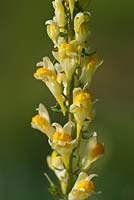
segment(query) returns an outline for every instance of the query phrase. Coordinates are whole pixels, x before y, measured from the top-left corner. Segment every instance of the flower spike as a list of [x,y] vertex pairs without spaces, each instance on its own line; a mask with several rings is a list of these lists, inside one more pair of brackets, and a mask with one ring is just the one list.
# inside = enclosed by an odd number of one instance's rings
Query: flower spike
[[90,125],[95,115],[95,104],[97,100],[94,101],[93,91],[91,95],[91,85],[93,77],[96,71],[101,65],[103,62],[98,56],[97,52],[92,52],[91,49],[90,39],[91,29],[90,27],[91,23],[91,13],[85,10],[90,2],[92,0],[53,0],[52,4],[54,9],[54,15],[52,19],[46,21],[47,31],[48,36],[52,41],[54,48],[52,51],[53,61],[49,58],[45,56],[41,62],[37,63],[37,68],[34,74],[35,79],[43,81],[42,82],[46,85],[56,101],[56,105],[50,108],[54,112],[62,112],[65,117],[63,120],[66,124],[64,126],[56,121],[51,124],[49,115],[47,110],[42,103],[37,109],[38,113],[33,117],[31,123],[32,127],[39,130],[47,136],[49,145],[52,150],[51,154],[47,156],[47,164],[57,177],[59,186],[53,182],[51,178],[47,174],[46,176],[50,184],[50,193],[59,199],[66,200],[84,200],[92,196],[95,192],[96,185],[92,179],[98,175],[94,174],[90,174],[89,171],[93,163],[103,156],[104,152],[104,145],[98,141],[96,131],[91,136],[90,129]]

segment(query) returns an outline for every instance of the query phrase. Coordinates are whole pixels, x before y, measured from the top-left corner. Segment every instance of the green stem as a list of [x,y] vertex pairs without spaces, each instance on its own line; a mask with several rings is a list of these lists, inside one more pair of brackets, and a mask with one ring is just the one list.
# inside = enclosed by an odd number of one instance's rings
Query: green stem
[[[67,189],[67,193],[68,195],[71,190],[73,185],[73,173],[72,166],[73,162],[72,164],[73,160],[73,151],[70,157],[69,165],[68,172],[68,184]],[[72,84],[72,80],[73,79],[69,80],[68,94],[69,104],[69,108],[70,106],[73,102],[73,96],[72,89],[71,84],[72,86],[71,82]],[[72,113],[68,112],[68,120],[70,121],[74,121],[74,117]]]
[[69,164],[68,173],[68,184],[67,189],[67,193],[68,195],[71,189],[72,189],[73,179],[72,165],[72,157],[74,156],[71,155]]
[[[67,188],[66,195],[68,195],[72,188],[73,184],[73,172],[72,168],[73,160],[73,151],[70,157],[69,164],[69,166],[67,170],[66,168],[68,175],[68,183]],[[73,88],[74,84],[74,82],[72,86],[72,81],[75,81],[71,78],[73,77],[69,78],[68,83],[67,92],[68,104],[68,108],[70,108],[70,106],[73,102],[73,91],[72,93],[74,86]],[[67,28],[68,40],[67,42],[69,42],[69,41],[74,39],[74,29],[73,25],[74,27],[73,19],[71,19],[71,15],[69,16],[68,17],[68,23],[66,28]],[[68,111],[68,120],[70,121],[74,121],[74,117],[73,114]]]

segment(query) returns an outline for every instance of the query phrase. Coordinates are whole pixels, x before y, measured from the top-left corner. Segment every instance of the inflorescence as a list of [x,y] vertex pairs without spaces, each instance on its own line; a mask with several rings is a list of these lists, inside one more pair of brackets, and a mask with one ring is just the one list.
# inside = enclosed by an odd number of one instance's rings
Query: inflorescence
[[85,10],[90,0],[55,0],[52,2],[55,12],[53,19],[46,22],[48,36],[52,41],[54,45],[54,50],[51,52],[54,58],[52,62],[48,57],[44,57],[42,61],[37,64],[37,69],[34,75],[35,78],[41,80],[49,89],[56,100],[56,106],[51,107],[54,112],[62,112],[64,117],[68,116],[68,122],[62,127],[58,122],[51,123],[49,115],[47,110],[43,104],[39,104],[39,107],[37,108],[38,114],[33,117],[31,123],[32,127],[39,130],[47,136],[49,144],[52,149],[52,153],[47,158],[47,163],[51,170],[53,170],[59,181],[60,187],[56,186],[47,174],[46,176],[50,183],[50,192],[60,199],[73,200],[83,200],[95,193],[95,184],[92,179],[98,175],[92,174],[89,175],[90,169],[95,161],[103,155],[105,146],[97,141],[97,132],[90,133],[90,125],[95,116],[95,104],[96,102],[90,92],[90,87],[94,73],[103,61],[99,59],[99,57],[95,51],[91,51],[90,40],[89,42],[91,30],[91,13]]

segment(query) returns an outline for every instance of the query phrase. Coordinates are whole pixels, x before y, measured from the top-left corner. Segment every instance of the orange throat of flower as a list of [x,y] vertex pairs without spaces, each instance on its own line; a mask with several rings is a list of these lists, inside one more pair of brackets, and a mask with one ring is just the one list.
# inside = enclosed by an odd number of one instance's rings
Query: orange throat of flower
[[90,193],[94,192],[95,186],[95,184],[91,181],[82,181],[84,182],[79,182],[76,187],[78,190],[84,190],[86,192]]
[[65,50],[69,53],[71,53],[75,52],[75,51],[72,45],[68,43],[62,43],[59,48],[59,50]]
[[91,161],[92,160],[97,157],[98,157],[104,153],[104,146],[101,144],[99,143],[95,145],[95,146],[91,151],[90,156]]
[[53,71],[50,70],[45,67],[42,67],[38,69],[37,70],[35,74],[35,75],[37,78],[45,76],[48,76],[54,79],[56,75],[55,75]]
[[74,104],[76,104],[80,102],[81,103],[86,102],[90,102],[91,100],[91,95],[89,93],[81,92],[80,94],[76,95],[75,99],[74,100]]
[[44,126],[48,126],[48,122],[42,117],[39,115],[35,115],[32,119],[32,123],[36,124],[42,127]]
[[53,136],[53,141],[55,142],[60,141],[67,142],[71,142],[72,141],[72,137],[68,134],[64,132],[55,132]]

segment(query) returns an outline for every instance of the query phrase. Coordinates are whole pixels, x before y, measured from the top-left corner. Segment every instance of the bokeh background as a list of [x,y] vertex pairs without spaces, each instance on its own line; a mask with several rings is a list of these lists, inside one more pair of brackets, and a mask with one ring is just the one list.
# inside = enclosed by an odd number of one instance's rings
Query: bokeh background
[[[46,155],[50,153],[46,137],[30,127],[31,118],[35,113],[35,109],[40,102],[44,103],[50,112],[50,105],[51,107],[55,102],[49,91],[40,81],[37,81],[32,77],[35,70],[35,64],[42,59],[44,55],[51,56],[52,44],[46,33],[45,21],[52,18],[53,14],[53,10],[51,4],[51,0],[11,0],[1,1],[0,12],[0,92],[0,123],[0,199],[3,200],[36,200],[53,199],[47,191],[48,183],[43,175],[45,171],[49,172],[53,177],[46,164]],[[92,94],[100,100],[97,105],[97,115],[95,120],[92,125],[92,129],[98,132],[100,141],[104,141],[106,150],[105,155],[94,167],[91,171],[100,175],[97,179],[97,190],[103,190],[102,194],[93,197],[92,200],[130,200],[134,199],[134,121],[133,117],[134,105],[134,91],[133,86],[134,68],[134,1],[130,0],[125,1],[117,0],[108,1],[106,0],[93,0],[89,8],[92,14],[92,30],[91,43],[92,47],[96,48],[101,56],[105,61],[103,65],[97,72],[94,78],[92,86]],[[52,112],[50,113],[52,121],[59,121],[63,117],[59,115],[54,116]]]

